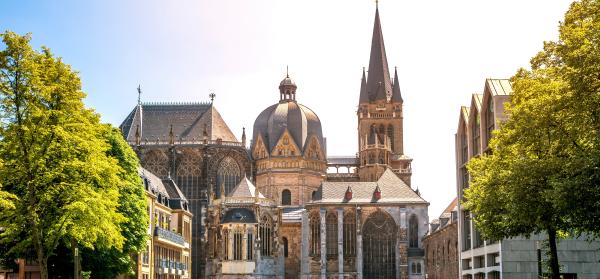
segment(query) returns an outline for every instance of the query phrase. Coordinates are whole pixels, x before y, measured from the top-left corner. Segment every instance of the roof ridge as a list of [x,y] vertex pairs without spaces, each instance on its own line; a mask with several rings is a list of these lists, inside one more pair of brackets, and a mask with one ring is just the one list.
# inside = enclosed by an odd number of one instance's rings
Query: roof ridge
[[152,101],[150,102],[141,102],[142,107],[143,106],[161,106],[165,105],[174,106],[197,105],[207,105],[205,106],[211,105],[211,103],[206,101]]

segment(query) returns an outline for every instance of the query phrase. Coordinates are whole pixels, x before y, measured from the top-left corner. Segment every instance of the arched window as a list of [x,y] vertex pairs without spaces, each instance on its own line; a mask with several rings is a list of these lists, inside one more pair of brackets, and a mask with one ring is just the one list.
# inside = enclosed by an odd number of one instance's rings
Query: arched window
[[271,256],[272,254],[272,234],[273,224],[272,220],[268,215],[264,215],[261,219],[261,221],[259,227],[259,235],[261,243],[261,255],[264,256]]
[[416,265],[417,264],[413,262],[411,265],[411,273],[415,274],[417,270]]
[[369,145],[377,143],[376,142],[377,135],[376,126],[374,124],[370,126],[369,136],[368,139],[368,143]]
[[479,154],[480,146],[480,118],[477,114],[473,120],[471,128],[472,140],[472,154],[473,156]]
[[369,155],[369,164],[374,164],[375,162],[375,157],[374,153],[370,152],[369,151],[368,157]]
[[418,221],[416,215],[412,214],[409,220],[409,247],[414,248],[418,248]]
[[494,110],[493,99],[491,95],[490,95],[488,99],[487,107],[486,112],[486,141],[486,146],[489,146],[489,142],[491,138],[492,134],[492,132],[494,129]]
[[385,160],[385,155],[383,151],[380,151],[379,154],[378,158],[379,164],[384,164]]
[[389,124],[387,128],[387,136],[389,137],[390,143],[390,144],[392,151],[395,151],[394,136],[394,130],[393,125]]
[[287,238],[283,237],[282,239],[284,248],[284,257],[288,258],[288,242]]
[[233,260],[242,260],[243,242],[243,233],[240,228],[236,228],[233,234]]
[[320,223],[318,214],[313,214],[310,218],[310,252],[311,256],[316,256],[320,255]]
[[337,257],[338,249],[337,238],[338,236],[337,217],[335,213],[331,213],[327,215],[326,222],[326,241],[327,257]]
[[363,233],[362,244],[363,242],[363,278],[395,278],[396,274],[396,249],[397,245],[396,238],[396,223],[390,215],[381,210],[378,210],[370,215],[365,222],[362,229]]
[[290,190],[286,189],[282,191],[281,202],[282,205],[291,205],[291,194]]
[[350,212],[344,216],[343,232],[343,250],[344,258],[353,257],[356,255],[356,217],[354,213]]
[[217,172],[217,179],[216,196],[220,198],[221,196],[221,186],[223,186],[225,190],[225,195],[229,194],[234,187],[239,183],[241,176],[241,172],[239,167],[237,163],[230,157],[225,157],[220,163]]
[[417,263],[417,268],[416,272],[417,274],[421,274],[421,263]]
[[247,256],[246,255],[247,260],[253,260],[253,256],[254,252],[253,245],[254,244],[253,239],[253,235],[252,231],[249,231],[247,235],[247,243],[246,247],[247,253],[246,252]]
[[386,133],[385,128],[383,124],[380,124],[378,133],[379,137],[379,143],[382,144],[384,143],[384,141]]
[[313,191],[311,195],[311,198],[313,201],[317,199],[317,191]]

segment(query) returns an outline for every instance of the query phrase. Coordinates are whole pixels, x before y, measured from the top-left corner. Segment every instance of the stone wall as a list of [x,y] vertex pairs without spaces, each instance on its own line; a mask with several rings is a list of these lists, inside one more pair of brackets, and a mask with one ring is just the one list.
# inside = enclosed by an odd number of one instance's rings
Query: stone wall
[[458,251],[458,240],[457,223],[452,223],[434,232],[424,238],[423,243],[425,250],[425,271],[428,279],[455,279],[459,277],[458,272],[459,267],[458,260],[459,256]]

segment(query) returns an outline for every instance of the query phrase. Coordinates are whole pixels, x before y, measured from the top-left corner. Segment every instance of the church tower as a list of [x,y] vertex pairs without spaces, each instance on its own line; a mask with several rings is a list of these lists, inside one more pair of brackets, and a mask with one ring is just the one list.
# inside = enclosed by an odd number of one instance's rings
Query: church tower
[[384,43],[378,8],[377,6],[375,15],[369,64],[368,75],[363,71],[360,90],[359,104],[357,113],[358,119],[359,166],[358,173],[361,181],[376,181],[389,166],[404,182],[410,185],[411,169],[411,159],[404,154],[403,141],[403,101],[400,90],[397,71],[395,70],[393,82],[390,75]]

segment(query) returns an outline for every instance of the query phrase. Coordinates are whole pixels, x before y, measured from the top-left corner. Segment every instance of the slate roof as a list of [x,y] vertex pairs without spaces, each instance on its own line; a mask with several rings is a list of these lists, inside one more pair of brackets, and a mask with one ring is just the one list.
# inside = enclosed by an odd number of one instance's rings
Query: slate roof
[[356,156],[330,156],[328,157],[327,158],[327,164],[332,165],[338,164],[343,165],[347,165],[358,164]]
[[323,139],[321,123],[317,115],[309,108],[294,101],[282,101],[267,108],[261,112],[254,122],[253,135],[254,143],[259,135],[262,137],[269,152],[271,152],[287,128],[294,141],[303,153],[308,145],[308,141],[312,135],[315,135],[322,148],[325,149],[325,145]]
[[[244,176],[244,177],[232,191],[228,196],[229,197],[256,197],[255,192],[256,194],[256,188],[248,178]],[[258,191],[259,198],[265,198],[263,194],[259,192]]]
[[209,140],[216,140],[219,138],[224,141],[238,141],[214,106],[208,103],[142,103],[133,109],[120,126],[121,131],[128,142],[135,142],[136,131],[141,122],[140,132],[142,141],[146,139],[150,141],[154,141],[158,139],[161,141],[168,141],[171,127],[172,124],[175,142],[181,138],[190,140],[194,137],[197,141],[203,139],[204,130],[206,126],[207,135]]
[[[429,204],[423,199],[419,195],[388,168],[376,182],[323,182],[320,187],[317,193],[317,199],[312,203],[319,204],[343,203],[351,204],[374,203],[378,204],[395,203]],[[352,189],[353,195],[352,199],[348,201],[345,200],[345,193],[349,185]],[[377,200],[373,198],[373,193],[378,185],[381,191],[381,199]]]
[[174,181],[170,177],[163,179],[158,177],[149,171],[141,167],[138,168],[138,173],[143,180],[146,186],[147,191],[149,191],[153,194],[158,196],[159,195],[167,197],[169,203],[169,207],[173,209],[183,209],[187,211],[188,201]]

